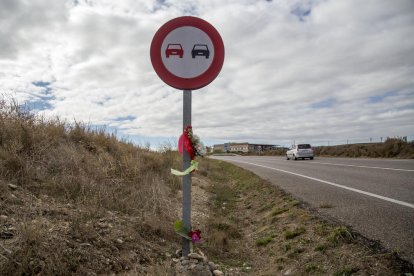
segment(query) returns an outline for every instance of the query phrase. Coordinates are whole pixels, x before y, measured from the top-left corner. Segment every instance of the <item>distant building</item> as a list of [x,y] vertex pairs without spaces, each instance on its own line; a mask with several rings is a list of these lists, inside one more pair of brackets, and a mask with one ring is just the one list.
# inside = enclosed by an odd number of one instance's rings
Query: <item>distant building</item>
[[247,142],[243,142],[245,143],[230,143],[218,144],[213,146],[213,152],[224,152],[222,153],[237,152],[247,153],[252,152],[260,152],[272,150],[278,148],[278,146],[276,145],[262,144],[251,144]]
[[213,148],[213,152],[226,152],[225,149],[224,144],[217,144],[219,145],[214,145]]

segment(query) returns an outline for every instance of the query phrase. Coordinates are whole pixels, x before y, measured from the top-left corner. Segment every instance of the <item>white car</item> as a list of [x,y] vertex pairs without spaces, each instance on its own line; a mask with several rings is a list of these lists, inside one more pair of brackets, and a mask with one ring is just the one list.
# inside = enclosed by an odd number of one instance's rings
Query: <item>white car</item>
[[314,156],[313,150],[310,144],[298,144],[296,145],[292,145],[292,146],[286,153],[287,160],[292,159],[296,160],[299,159],[303,159],[308,158],[311,160],[313,160]]

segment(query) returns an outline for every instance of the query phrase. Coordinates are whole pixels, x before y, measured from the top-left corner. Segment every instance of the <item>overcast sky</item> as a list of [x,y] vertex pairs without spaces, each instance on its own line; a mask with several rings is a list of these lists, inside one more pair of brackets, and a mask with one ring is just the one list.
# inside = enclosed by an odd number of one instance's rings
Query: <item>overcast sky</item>
[[183,15],[197,16],[211,23],[221,35],[225,46],[225,58],[223,67],[217,78],[206,87],[193,91],[192,120],[194,131],[207,145],[229,141],[289,145],[293,142],[336,143],[377,140],[381,137],[407,136],[414,140],[414,0],[273,0],[119,0],[0,0],[0,94],[9,94],[47,116],[59,116],[69,121],[82,121],[94,126],[106,125],[108,130],[141,144],[148,142],[154,146],[164,141],[175,142],[182,130],[182,91],[169,87],[157,76],[151,64],[149,53],[151,41],[156,31],[167,21]]

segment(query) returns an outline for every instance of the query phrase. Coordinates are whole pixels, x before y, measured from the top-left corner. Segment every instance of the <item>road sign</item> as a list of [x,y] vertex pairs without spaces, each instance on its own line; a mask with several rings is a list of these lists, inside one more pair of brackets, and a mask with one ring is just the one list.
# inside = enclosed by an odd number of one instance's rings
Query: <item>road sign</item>
[[220,35],[212,25],[205,21],[199,18],[190,16],[182,16],[169,21],[162,26],[155,34],[151,44],[150,55],[152,64],[158,76],[167,84],[175,88],[183,90],[193,90],[201,88],[212,82],[219,73],[222,67],[224,60],[224,45]]
[[[220,35],[214,27],[207,22],[199,18],[188,16],[173,19],[164,24],[155,34],[151,44],[150,53],[151,61],[154,68],[159,77],[166,83],[175,88],[183,90],[183,131],[186,127],[191,126],[191,100],[192,90],[201,88],[212,82],[219,73],[222,67],[224,60],[224,45]],[[191,173],[183,176],[182,182],[183,192],[182,203],[183,201],[183,225],[185,229],[191,230]],[[190,167],[191,159],[187,151],[183,149],[183,172]],[[183,238],[182,251],[183,256],[187,256],[190,251],[190,243],[188,239]]]

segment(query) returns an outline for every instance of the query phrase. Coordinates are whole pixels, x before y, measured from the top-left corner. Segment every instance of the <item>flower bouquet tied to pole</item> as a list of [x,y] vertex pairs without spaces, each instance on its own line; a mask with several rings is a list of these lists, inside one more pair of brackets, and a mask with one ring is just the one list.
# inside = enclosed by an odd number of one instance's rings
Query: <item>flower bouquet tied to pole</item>
[[178,176],[183,176],[188,174],[198,169],[198,162],[194,160],[196,156],[204,156],[205,152],[205,149],[203,145],[198,136],[193,134],[192,127],[190,125],[185,128],[183,133],[180,137],[178,143],[178,148],[180,153],[183,154],[184,150],[187,152],[191,160],[190,167],[182,172],[177,170],[171,169],[171,173]]

